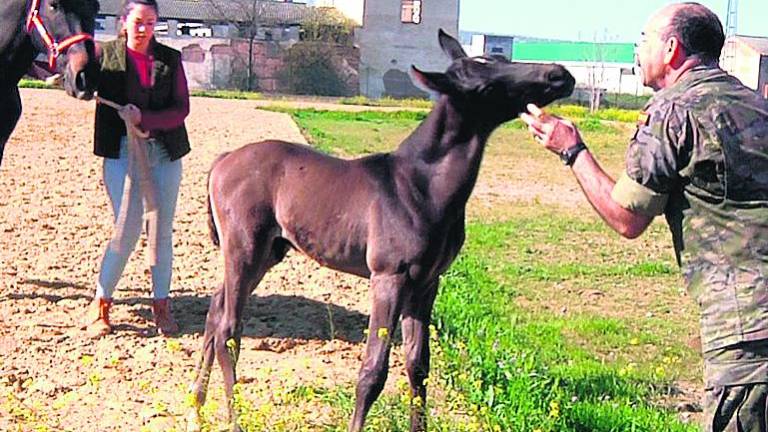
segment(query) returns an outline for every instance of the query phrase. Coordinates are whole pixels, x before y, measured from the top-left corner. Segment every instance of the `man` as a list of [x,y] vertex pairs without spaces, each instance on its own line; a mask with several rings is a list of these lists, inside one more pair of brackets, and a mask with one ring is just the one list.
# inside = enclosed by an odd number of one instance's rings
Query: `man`
[[624,237],[634,238],[642,234],[656,215],[665,214],[690,294],[700,305],[702,347],[705,369],[707,431],[767,431],[766,400],[768,393],[768,223],[768,102],[720,69],[717,64],[724,41],[722,25],[714,13],[698,3],[683,3],[667,6],[652,16],[645,27],[637,50],[644,83],[657,92],[638,119],[638,127],[627,151],[626,170],[615,183],[602,169],[585,146],[577,129],[568,121],[547,114],[530,104],[529,113],[521,116],[536,139],[570,166],[590,203],[608,224]]

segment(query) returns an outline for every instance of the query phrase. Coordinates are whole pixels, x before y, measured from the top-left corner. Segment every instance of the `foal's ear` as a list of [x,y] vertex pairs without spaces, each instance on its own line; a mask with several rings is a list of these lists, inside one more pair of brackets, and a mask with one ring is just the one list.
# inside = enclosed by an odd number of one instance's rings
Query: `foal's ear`
[[438,33],[439,43],[443,51],[453,60],[460,58],[468,57],[467,55],[459,42],[454,38],[449,35],[441,28]]
[[414,66],[411,66],[411,74],[416,83],[427,89],[443,94],[447,94],[451,92],[452,87],[450,82],[444,73],[432,72],[425,72],[421,71]]

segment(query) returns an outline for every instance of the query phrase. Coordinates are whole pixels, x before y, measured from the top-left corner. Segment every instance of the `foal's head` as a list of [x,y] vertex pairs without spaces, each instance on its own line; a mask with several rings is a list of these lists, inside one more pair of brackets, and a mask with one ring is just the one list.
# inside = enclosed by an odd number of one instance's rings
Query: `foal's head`
[[439,35],[440,46],[446,54],[452,58],[453,62],[445,73],[423,72],[412,66],[412,75],[422,86],[456,100],[469,114],[493,127],[518,116],[529,103],[543,106],[571,94],[575,83],[573,76],[561,65],[512,62],[501,56],[488,56],[468,57],[457,40],[440,30]]

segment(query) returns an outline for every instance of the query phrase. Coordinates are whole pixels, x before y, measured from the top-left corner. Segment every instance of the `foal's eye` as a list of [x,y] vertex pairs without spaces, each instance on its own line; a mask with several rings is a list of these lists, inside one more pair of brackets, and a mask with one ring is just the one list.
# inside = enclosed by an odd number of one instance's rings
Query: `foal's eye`
[[54,12],[58,10],[60,6],[59,3],[54,1],[49,3],[49,9]]

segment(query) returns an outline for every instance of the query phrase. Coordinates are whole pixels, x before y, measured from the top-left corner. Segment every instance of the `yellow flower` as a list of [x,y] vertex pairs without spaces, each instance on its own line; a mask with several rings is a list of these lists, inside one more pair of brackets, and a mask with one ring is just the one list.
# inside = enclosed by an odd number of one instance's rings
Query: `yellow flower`
[[114,367],[117,366],[120,360],[119,355],[115,354],[114,354],[110,357],[109,362],[110,366]]
[[81,364],[85,367],[86,367],[90,366],[93,362],[94,361],[94,357],[90,355],[83,355],[80,360],[81,360]]
[[237,341],[233,338],[229,338],[226,342],[226,347],[230,349],[231,350],[235,350],[237,346]]
[[[176,352],[180,352],[182,350],[182,346],[180,342],[177,340],[170,339],[166,341],[166,346],[168,351],[172,353]],[[229,346],[229,341],[227,341],[227,346]],[[231,338],[230,340],[234,342]]]
[[434,340],[438,338],[438,335],[436,327],[432,324],[429,325],[429,330],[430,338]]
[[555,400],[554,400],[549,403],[550,408],[550,411],[549,416],[553,418],[558,418],[560,415],[560,406],[559,401]]
[[380,339],[384,339],[388,337],[389,333],[387,328],[383,327],[382,327],[377,330],[377,334]]

